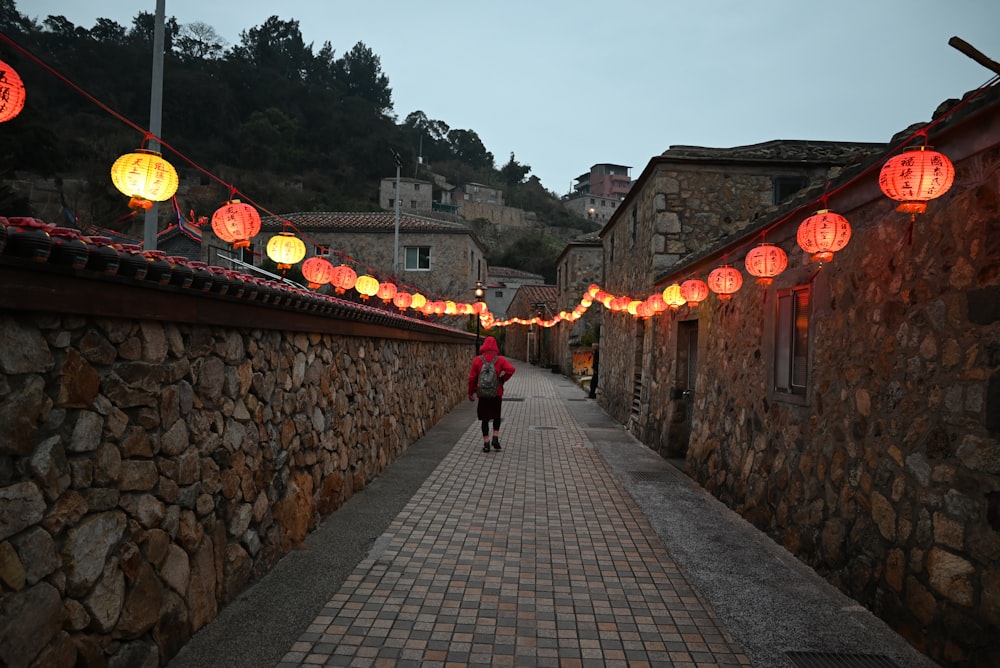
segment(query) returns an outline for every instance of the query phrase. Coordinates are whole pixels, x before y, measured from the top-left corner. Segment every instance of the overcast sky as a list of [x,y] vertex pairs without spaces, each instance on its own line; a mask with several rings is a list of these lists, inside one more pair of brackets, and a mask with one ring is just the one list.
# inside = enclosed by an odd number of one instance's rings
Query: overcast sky
[[[329,40],[339,57],[360,40],[373,50],[390,82],[395,112],[400,121],[417,109],[453,128],[474,130],[501,167],[513,152],[549,190],[565,195],[576,178],[598,162],[629,165],[636,179],[651,158],[673,145],[731,147],[778,139],[888,142],[892,135],[913,123],[927,121],[941,101],[958,97],[990,80],[992,73],[947,44],[952,35],[961,37],[994,60],[1000,61],[1000,0],[604,0],[502,0],[426,0],[422,3],[397,0],[165,0],[165,14],[181,23],[206,22],[231,44],[239,43],[239,32],[262,24],[271,16],[296,21],[315,54]],[[155,12],[156,0],[15,0],[20,12],[38,20],[58,14],[87,29],[101,16],[128,27],[138,11]],[[163,118],[163,137],[169,141],[169,118]]]

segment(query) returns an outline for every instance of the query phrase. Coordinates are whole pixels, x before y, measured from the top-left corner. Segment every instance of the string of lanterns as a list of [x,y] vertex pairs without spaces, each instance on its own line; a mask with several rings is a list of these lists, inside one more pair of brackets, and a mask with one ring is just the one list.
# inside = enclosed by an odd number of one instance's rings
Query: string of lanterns
[[[705,281],[691,278],[641,300],[611,294],[592,283],[572,312],[563,311],[550,319],[535,318],[495,321],[483,302],[465,303],[448,300],[429,301],[422,294],[405,292],[393,282],[381,281],[368,274],[359,276],[348,264],[334,265],[319,255],[306,259],[301,270],[311,290],[330,284],[339,295],[353,288],[364,301],[375,296],[403,311],[409,308],[427,315],[478,315],[484,327],[532,324],[550,327],[564,320],[579,320],[595,300],[610,310],[644,318],[683,307],[694,308],[713,293],[724,303],[742,288],[743,276],[739,270],[727,263],[713,269]],[[909,146],[883,163],[878,180],[882,193],[899,203],[895,210],[911,215],[911,230],[916,215],[926,212],[927,202],[945,194],[953,184],[955,171],[950,159],[928,146]],[[112,184],[129,199],[130,209],[149,209],[153,202],[168,201],[176,192],[178,185],[177,171],[159,152],[141,148],[118,158],[111,167]],[[824,207],[802,221],[796,233],[796,243],[818,263],[830,262],[835,253],[845,248],[851,237],[851,224],[841,215]],[[211,215],[212,229],[219,238],[236,249],[248,247],[261,230],[261,217],[256,208],[235,198],[236,190],[230,186],[230,199]],[[747,272],[766,288],[788,265],[787,254],[778,246],[762,242],[747,253],[744,262]],[[0,60],[0,123],[14,119],[24,108],[26,93],[21,77],[8,65]],[[265,250],[282,272],[303,261],[307,252],[303,240],[285,230],[271,237]],[[140,128],[67,81],[86,97],[136,129]],[[913,135],[926,137],[927,129],[957,110],[958,106]],[[174,150],[189,163],[217,181],[223,182]],[[29,57],[65,80],[27,51]],[[25,52],[4,35],[4,41]],[[144,143],[154,136],[146,131]],[[161,145],[170,147],[157,137]]]
[[[502,321],[488,321],[488,326],[533,325],[552,327],[560,322],[578,320],[595,301],[613,312],[626,312],[632,316],[645,319],[663,312],[674,312],[684,305],[693,310],[713,292],[721,303],[728,301],[743,285],[743,274],[731,264],[725,263],[710,271],[706,281],[694,278],[670,285],[663,290],[641,300],[624,295],[615,296],[592,284],[572,311],[563,311],[551,318],[513,318]],[[955,172],[951,160],[927,146],[909,147],[882,165],[879,180],[880,188],[886,196],[898,202],[896,211],[913,215],[926,212],[927,202],[944,194],[953,186]],[[843,216],[824,208],[803,220],[797,228],[796,243],[814,262],[827,263],[850,242],[852,229],[848,220]],[[756,283],[766,287],[788,267],[787,253],[776,245],[763,242],[746,253],[744,261],[746,272],[756,278]]]

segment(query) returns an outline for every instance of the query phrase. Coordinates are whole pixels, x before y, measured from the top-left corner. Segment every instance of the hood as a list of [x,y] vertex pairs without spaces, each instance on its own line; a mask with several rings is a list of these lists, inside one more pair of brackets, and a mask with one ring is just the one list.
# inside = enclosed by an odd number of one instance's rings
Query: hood
[[493,336],[490,336],[485,338],[480,348],[480,354],[491,353],[499,354],[499,349],[496,340]]

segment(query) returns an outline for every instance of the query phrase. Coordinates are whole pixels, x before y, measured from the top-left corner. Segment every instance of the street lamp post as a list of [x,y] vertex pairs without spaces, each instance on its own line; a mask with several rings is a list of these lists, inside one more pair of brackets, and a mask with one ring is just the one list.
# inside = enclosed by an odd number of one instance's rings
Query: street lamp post
[[[475,300],[481,303],[485,301],[485,290],[482,281],[477,281],[476,286],[474,290]],[[476,321],[476,340],[475,349],[478,354],[480,343],[480,314],[475,312],[474,316]]]

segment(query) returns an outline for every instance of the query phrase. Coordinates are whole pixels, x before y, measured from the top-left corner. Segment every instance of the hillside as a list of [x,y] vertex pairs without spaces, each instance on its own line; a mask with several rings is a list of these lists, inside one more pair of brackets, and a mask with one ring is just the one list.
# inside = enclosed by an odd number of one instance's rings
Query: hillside
[[[415,110],[400,121],[393,106],[392,91],[377,55],[361,41],[338,56],[328,41],[316,52],[303,41],[298,22],[272,16],[263,24],[242,31],[240,43],[225,49],[213,27],[202,24],[180,25],[169,16],[166,25],[162,125],[163,152],[186,181],[198,183],[178,196],[178,209],[208,215],[236,192],[266,212],[376,210],[379,180],[395,173],[397,154],[402,164],[415,165],[419,155],[453,183],[476,182],[503,188],[507,204],[535,213],[540,229],[528,231],[535,242],[521,245],[518,235],[505,235],[502,240],[483,235],[490,248],[490,261],[533,271],[533,266],[548,266],[564,245],[544,229],[593,231],[595,226],[572,216],[512,154],[500,168],[473,129],[454,129]],[[51,179],[57,189],[72,181],[78,185],[69,204],[80,221],[125,232],[136,223],[107,174],[117,156],[143,146],[149,113],[149,86],[154,16],[140,11],[128,27],[103,18],[87,29],[55,16],[36,23],[19,12],[13,0],[0,0],[0,58],[18,71],[29,93],[26,109],[0,132],[0,210],[6,215],[34,215],[32,195],[10,187],[17,178]],[[161,207],[168,218],[172,208]]]

